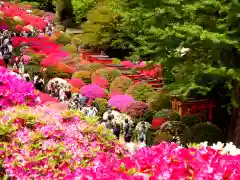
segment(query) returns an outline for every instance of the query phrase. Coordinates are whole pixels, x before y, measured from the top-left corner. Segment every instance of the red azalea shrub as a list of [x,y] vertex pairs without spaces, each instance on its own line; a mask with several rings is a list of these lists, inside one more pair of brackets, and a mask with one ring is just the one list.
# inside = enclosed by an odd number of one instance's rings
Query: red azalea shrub
[[3,19],[9,18],[13,18],[17,16],[21,18],[23,20],[24,24],[24,26],[30,25],[37,29],[42,30],[44,30],[47,24],[44,20],[43,18],[36,16],[30,14],[26,12],[27,11],[16,4],[12,4],[5,2],[4,3],[4,7],[3,4],[0,8],[0,10],[3,14]]
[[92,78],[92,84],[95,84],[101,87],[101,88],[108,89],[108,80],[105,78],[100,76],[96,76]]
[[135,101],[137,102],[134,102],[128,105],[123,111],[125,113],[132,117],[134,119],[140,118],[147,112],[148,108],[148,105],[147,107],[146,103],[139,101]]

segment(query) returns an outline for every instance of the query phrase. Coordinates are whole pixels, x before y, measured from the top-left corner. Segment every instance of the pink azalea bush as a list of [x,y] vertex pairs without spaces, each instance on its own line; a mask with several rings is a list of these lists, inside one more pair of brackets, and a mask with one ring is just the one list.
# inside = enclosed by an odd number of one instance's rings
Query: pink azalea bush
[[0,143],[1,152],[0,153],[0,161],[9,177],[19,179],[64,179],[73,179],[76,177],[81,177],[86,175],[79,175],[79,173],[83,167],[89,168],[93,166],[97,169],[97,163],[100,163],[98,157],[104,156],[105,158],[114,157],[117,159],[121,158],[125,154],[129,154],[121,145],[117,144],[114,136],[100,125],[96,125],[92,120],[88,122],[88,121],[73,113],[66,113],[62,115],[52,112],[42,107],[37,108],[15,107],[4,112],[0,120],[0,125],[1,129],[11,129],[10,132],[4,134],[8,140]]
[[95,84],[91,84],[83,86],[80,90],[80,93],[88,98],[93,99],[100,98],[104,98],[106,95],[105,90],[97,85]]
[[135,102],[134,98],[133,97],[129,95],[124,94],[122,95],[116,95],[111,97],[108,102],[109,105],[118,109],[118,110],[122,110],[126,108],[129,105],[134,102]]
[[30,83],[25,82],[24,80],[15,74],[9,72],[7,69],[0,67],[0,109],[2,110],[8,107],[14,106],[17,105],[21,105],[25,104],[31,106],[33,106],[40,103],[37,100],[38,96],[35,94],[33,85]]
[[240,155],[235,156],[219,154],[220,152],[209,147],[199,149],[191,148],[183,148],[174,143],[161,143],[161,144],[148,148],[146,147],[139,150],[132,156],[121,159],[117,159],[114,157],[107,158],[103,156],[98,157],[98,167],[102,168],[93,168],[95,167],[81,169],[78,173],[81,178],[83,173],[87,179],[110,179],[115,180],[119,179],[128,180],[143,180],[147,179],[151,180],[166,179],[170,180],[189,179],[201,180],[224,179],[234,180],[240,178],[240,166],[238,165],[240,161]]

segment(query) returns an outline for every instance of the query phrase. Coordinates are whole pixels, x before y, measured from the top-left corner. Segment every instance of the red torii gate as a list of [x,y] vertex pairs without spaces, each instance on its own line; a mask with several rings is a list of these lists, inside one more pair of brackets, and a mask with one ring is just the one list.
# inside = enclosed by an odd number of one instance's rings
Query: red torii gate
[[202,117],[204,110],[208,110],[208,119],[212,124],[213,114],[213,108],[217,106],[211,101],[203,99],[205,100],[180,100],[174,97],[172,97],[172,108],[173,110],[178,112],[180,116],[183,116],[188,113],[189,114],[193,114],[200,113]]

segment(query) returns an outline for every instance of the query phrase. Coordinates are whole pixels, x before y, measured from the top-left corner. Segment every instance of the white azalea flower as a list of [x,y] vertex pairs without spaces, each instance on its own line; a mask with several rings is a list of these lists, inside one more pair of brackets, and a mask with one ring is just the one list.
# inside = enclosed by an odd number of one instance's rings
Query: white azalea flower
[[27,13],[32,13],[32,10],[26,10]]
[[213,149],[218,150],[222,150],[223,146],[224,148],[224,143],[218,142],[217,144],[213,144],[212,147]]
[[14,16],[13,18],[14,20],[20,22],[18,21],[23,21],[23,19],[22,18],[18,16]]
[[181,48],[177,48],[176,51],[179,52],[181,57],[185,55],[186,55],[186,53],[190,51],[190,48],[179,47]]

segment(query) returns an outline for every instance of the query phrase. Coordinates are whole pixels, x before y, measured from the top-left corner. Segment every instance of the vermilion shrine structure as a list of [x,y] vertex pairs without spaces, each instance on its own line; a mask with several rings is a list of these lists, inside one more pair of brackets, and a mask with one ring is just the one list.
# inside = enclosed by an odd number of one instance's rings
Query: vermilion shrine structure
[[208,121],[211,123],[212,123],[213,115],[213,109],[215,106],[216,105],[212,102],[206,99],[200,100],[180,100],[175,97],[172,97],[172,109],[177,112],[178,112],[180,116],[183,116],[187,114],[195,114],[199,113],[202,120],[204,121]]

